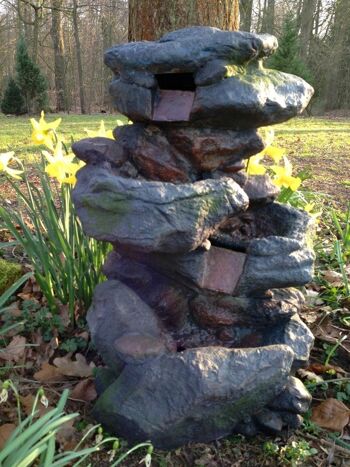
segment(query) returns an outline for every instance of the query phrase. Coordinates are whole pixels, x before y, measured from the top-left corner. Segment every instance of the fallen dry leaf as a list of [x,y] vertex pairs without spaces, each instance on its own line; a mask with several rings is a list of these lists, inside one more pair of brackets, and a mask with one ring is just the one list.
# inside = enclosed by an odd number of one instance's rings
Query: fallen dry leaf
[[47,362],[44,362],[40,370],[34,374],[34,379],[41,382],[46,382],[61,381],[64,379],[62,373],[55,366],[51,365]]
[[328,271],[323,272],[323,278],[328,282],[335,287],[340,287],[344,285],[343,280],[343,278],[341,274],[335,271],[331,270],[326,270]]
[[14,336],[13,338],[7,347],[3,349],[0,349],[0,359],[11,362],[17,362],[21,360],[24,356],[26,344],[26,338],[22,336]]
[[312,382],[318,382],[316,383],[322,382],[325,380],[320,376],[313,372],[306,369],[299,369],[297,372],[298,375],[301,379],[306,380]]
[[87,364],[85,357],[81,354],[78,353],[75,355],[76,361],[72,361],[71,354],[67,354],[65,357],[59,358],[55,358],[53,362],[58,369],[61,374],[67,376],[71,376],[84,378],[92,376],[92,371],[94,367],[94,363]]
[[344,403],[333,398],[329,398],[321,403],[312,410],[311,420],[318,425],[323,428],[338,432],[342,432],[344,428],[349,422],[350,414],[350,410]]
[[[32,411],[35,399],[35,396],[29,394],[26,396],[21,396],[20,399],[22,405],[25,413],[28,417],[32,412]],[[48,411],[52,410],[52,407],[48,406],[49,407],[45,407],[39,400],[36,406],[35,412],[36,411],[38,411],[38,415],[41,416],[48,412]]]
[[73,389],[70,396],[72,399],[76,399],[88,402],[90,402],[96,399],[97,397],[97,393],[95,388],[94,381],[90,379],[80,381]]
[[311,371],[317,374],[323,374],[333,372],[334,374],[337,373],[345,374],[347,372],[341,368],[337,366],[330,365],[326,365],[319,363],[316,362],[309,365],[306,370]]
[[0,426],[0,451],[3,448],[7,440],[10,436],[16,427],[16,425],[12,423],[7,423]]
[[57,441],[60,445],[61,450],[66,451],[70,450],[74,450],[79,441],[77,429],[73,426],[76,420],[70,420],[62,425],[57,432],[56,437]]

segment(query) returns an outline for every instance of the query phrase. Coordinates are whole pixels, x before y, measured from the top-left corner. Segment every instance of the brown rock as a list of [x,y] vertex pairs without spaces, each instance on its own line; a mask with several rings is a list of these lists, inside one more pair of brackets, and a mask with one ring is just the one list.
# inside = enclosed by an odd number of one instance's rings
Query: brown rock
[[176,183],[192,181],[196,178],[193,174],[193,170],[190,165],[186,160],[175,148],[171,146],[161,130],[156,125],[149,125],[136,124],[115,128],[115,135],[128,153],[129,157],[142,175],[149,180],[156,180]]
[[262,139],[255,129],[240,131],[226,130],[207,128],[179,127],[165,128],[164,131],[170,143],[182,154],[186,155],[198,171],[212,171],[232,166],[243,159],[260,152],[264,147]]

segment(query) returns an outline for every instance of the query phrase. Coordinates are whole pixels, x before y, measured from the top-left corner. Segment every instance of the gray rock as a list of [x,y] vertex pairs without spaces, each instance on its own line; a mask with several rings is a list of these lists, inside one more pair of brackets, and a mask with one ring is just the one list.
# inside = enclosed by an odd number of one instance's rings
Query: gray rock
[[110,93],[113,98],[114,103],[119,112],[128,116],[133,121],[148,121],[152,119],[153,111],[153,101],[155,96],[154,91],[148,88],[140,86],[136,84],[129,83],[119,78],[116,78],[111,82],[109,90]]
[[296,368],[306,365],[309,359],[310,352],[314,342],[314,336],[310,330],[298,315],[294,315],[287,323],[282,323],[275,327],[268,330],[265,335],[265,341],[268,346],[276,343],[288,345],[293,351],[295,356],[293,365]]
[[272,295],[260,298],[242,297],[237,297],[222,295],[199,294],[191,300],[190,305],[191,311],[197,316],[203,317],[206,321],[206,327],[209,323],[220,324],[220,318],[222,314],[230,317],[232,323],[235,327],[244,325],[253,329],[263,329],[269,326],[283,323],[287,321],[294,315],[299,312],[301,304],[299,299],[293,289],[272,290]]
[[105,162],[110,163],[112,167],[120,168],[126,161],[127,157],[126,151],[120,143],[109,138],[99,137],[93,138],[85,138],[73,143],[72,148],[75,155],[81,160],[88,164],[101,165]]
[[251,67],[242,71],[238,69],[233,76],[209,86],[197,87],[190,117],[190,121],[201,126],[210,125],[238,129],[257,127],[279,123],[287,120],[299,114],[305,109],[313,94],[313,88],[300,78],[281,72],[251,66]]
[[[259,237],[279,236],[298,240],[302,243],[310,243],[311,236],[313,232],[314,222],[313,218],[304,211],[285,204],[275,202],[260,206],[255,207],[251,210],[255,217],[255,221]],[[252,251],[253,246],[252,244],[251,251]]]
[[286,411],[291,412],[297,414],[303,414],[307,412],[311,403],[312,397],[305,387],[303,383],[297,378],[290,376],[288,383],[286,387],[272,402],[269,406],[270,407],[275,410]]
[[262,240],[256,243],[256,249],[261,255],[248,253],[244,270],[234,294],[241,295],[255,295],[272,288],[280,288],[302,286],[311,281],[313,277],[314,254],[309,248],[301,248],[297,240],[274,237],[270,237]]
[[221,80],[226,76],[227,70],[226,68],[227,62],[222,60],[212,60],[207,63],[203,65],[203,67],[199,69],[195,75],[195,84],[198,86],[202,86],[209,85]]
[[280,191],[271,181],[270,177],[267,175],[248,176],[246,182],[242,187],[248,196],[251,204],[260,203],[269,203],[275,200],[278,195]]
[[149,252],[153,251],[173,253],[194,250],[204,242],[226,218],[247,208],[248,198],[241,188],[231,179],[206,180],[190,184],[178,184],[155,182],[147,182],[122,178],[111,174],[108,170],[101,167],[86,166],[77,173],[78,182],[73,192],[74,204],[86,234],[94,238],[130,247],[138,251]]
[[86,316],[91,334],[92,341],[106,364],[117,374],[125,363],[140,362],[168,351],[167,342],[163,334],[158,320],[154,313],[130,288],[115,280],[111,280],[98,285],[95,290],[92,304]]
[[265,408],[254,417],[261,429],[266,432],[275,433],[282,431],[283,425],[283,421],[280,415],[275,412]]
[[230,63],[242,64],[254,59],[270,55],[277,47],[277,41],[275,37],[268,35],[257,35],[241,32],[230,32],[208,27],[192,27],[181,29],[165,35],[157,42],[133,42],[112,47],[105,54],[105,64],[117,73],[132,70],[145,71],[153,73],[166,73],[179,71],[188,72],[193,72],[211,60],[220,59],[225,60]]
[[118,434],[133,442],[143,441],[149,439],[157,448],[172,449],[189,442],[207,442],[231,434],[241,420],[261,409],[279,393],[286,384],[293,357],[292,351],[286,346],[273,346],[257,349],[236,350],[213,347],[188,350],[177,354],[166,354],[147,361],[142,365],[127,365],[116,382],[110,386],[99,399],[94,409],[94,417],[106,427],[109,432]]
[[194,295],[188,289],[173,281],[165,275],[157,272],[149,266],[129,257],[123,256],[114,251],[109,254],[103,268],[103,272],[108,279],[116,279],[121,281],[136,292],[140,297],[144,301],[153,309],[165,328],[171,330],[182,328],[189,314],[189,307],[188,300]]

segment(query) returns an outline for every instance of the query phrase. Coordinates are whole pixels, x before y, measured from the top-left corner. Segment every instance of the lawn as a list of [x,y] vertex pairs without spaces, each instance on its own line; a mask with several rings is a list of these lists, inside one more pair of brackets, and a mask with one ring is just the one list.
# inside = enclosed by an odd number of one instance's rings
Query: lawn
[[[337,202],[345,203],[350,193],[350,119],[328,119],[311,117],[313,118],[297,118],[286,123],[275,126],[276,142],[280,146],[286,148],[288,155],[293,162],[297,170],[307,169],[313,178],[305,182],[305,186],[314,190],[334,196]],[[24,162],[31,163],[38,159],[40,153],[39,148],[31,143],[31,128],[28,117],[6,117],[0,114],[0,152],[15,151],[16,155]],[[72,138],[78,140],[86,135],[85,129],[96,130],[103,118],[107,129],[112,129],[115,125],[116,119],[121,116],[104,114],[86,115],[59,115],[51,114],[46,117],[50,121],[62,116],[62,122],[60,126],[60,133],[63,134],[67,143],[71,142]]]

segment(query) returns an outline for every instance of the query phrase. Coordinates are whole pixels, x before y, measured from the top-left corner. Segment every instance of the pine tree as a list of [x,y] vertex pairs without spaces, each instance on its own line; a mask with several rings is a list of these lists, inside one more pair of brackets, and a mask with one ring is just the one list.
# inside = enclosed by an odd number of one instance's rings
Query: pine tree
[[30,57],[23,37],[20,37],[17,47],[16,62],[17,82],[19,86],[26,105],[26,109],[28,113],[35,112],[45,109],[48,101],[47,92],[47,83],[45,78],[42,74],[39,67],[34,63]]
[[279,39],[279,46],[275,54],[267,62],[268,67],[276,69],[284,72],[293,74],[301,77],[311,84],[313,80],[312,75],[306,64],[301,60],[297,23],[293,14],[288,14],[283,25],[282,35]]
[[24,100],[22,96],[21,91],[18,85],[16,83],[12,76],[9,80],[6,88],[4,94],[1,104],[1,109],[3,113],[8,114],[20,115],[20,114],[24,113],[25,109]]

